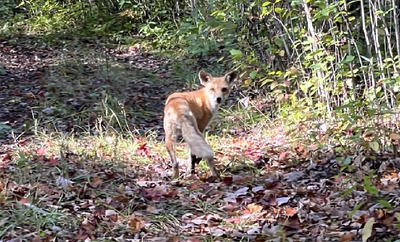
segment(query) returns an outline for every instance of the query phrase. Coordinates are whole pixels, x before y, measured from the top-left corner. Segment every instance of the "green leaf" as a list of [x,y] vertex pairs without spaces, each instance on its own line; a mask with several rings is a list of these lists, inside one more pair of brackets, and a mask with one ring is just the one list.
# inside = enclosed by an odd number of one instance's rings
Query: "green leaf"
[[329,61],[334,61],[335,59],[335,57],[331,55],[330,55],[326,57],[326,61],[331,62]]
[[365,242],[367,241],[370,236],[371,236],[374,222],[374,217],[370,217],[372,218],[369,218],[365,224],[365,225],[362,232],[362,241]]
[[267,85],[266,84],[274,81],[274,79],[265,79],[261,82],[261,86]]
[[351,157],[347,156],[343,162],[344,165],[349,165],[350,164],[352,160],[351,161]]
[[317,64],[313,64],[309,66],[309,68],[314,69],[321,69],[325,67],[325,63],[315,63]]
[[380,148],[379,143],[376,141],[371,141],[373,142],[369,142],[369,145],[375,152],[379,152]]
[[122,9],[124,4],[125,4],[125,0],[121,0],[119,3],[119,8]]
[[385,207],[385,208],[389,209],[393,209],[393,207],[388,201],[381,199],[377,201],[379,202],[378,203]]
[[346,64],[352,62],[354,60],[355,56],[349,55],[347,56],[346,57],[342,62],[341,60],[341,64]]
[[231,49],[230,52],[231,55],[235,58],[239,58],[243,56],[243,53],[239,50],[235,49]]
[[253,70],[255,71],[253,71],[248,75],[253,79],[256,77],[257,73],[257,71]]
[[267,1],[263,3],[262,6],[263,7],[270,5],[272,3],[269,1]]
[[356,189],[356,185],[353,185],[353,186],[345,190],[342,194],[343,197],[346,197]]
[[400,213],[399,212],[395,212],[394,216],[396,217],[397,221],[399,221],[400,223]]
[[364,189],[370,194],[377,196],[379,195],[379,192],[377,188],[372,184],[369,176],[365,176],[364,179],[363,183],[364,185]]
[[364,203],[365,202],[361,202],[357,204],[352,210],[349,214],[349,217],[352,217],[355,212],[359,210],[359,209]]
[[277,14],[278,12],[278,14],[282,12],[282,8],[276,8],[274,9]]

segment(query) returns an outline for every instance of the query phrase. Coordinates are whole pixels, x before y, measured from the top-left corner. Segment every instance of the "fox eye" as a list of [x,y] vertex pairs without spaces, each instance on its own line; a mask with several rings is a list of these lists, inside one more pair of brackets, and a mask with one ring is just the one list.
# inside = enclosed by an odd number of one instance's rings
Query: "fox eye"
[[226,88],[222,88],[221,91],[223,92],[227,92],[229,90]]
[[215,91],[215,89],[214,88],[210,88],[211,91]]

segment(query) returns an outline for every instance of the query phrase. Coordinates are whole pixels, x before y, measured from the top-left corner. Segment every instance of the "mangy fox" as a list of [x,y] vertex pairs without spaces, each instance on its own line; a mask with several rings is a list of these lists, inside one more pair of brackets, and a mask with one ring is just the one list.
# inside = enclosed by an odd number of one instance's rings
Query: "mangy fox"
[[215,168],[213,159],[214,155],[212,148],[208,144],[205,139],[204,134],[206,128],[216,113],[220,105],[228,96],[234,83],[239,75],[236,71],[230,72],[221,77],[214,77],[210,74],[202,70],[198,74],[200,81],[204,88],[199,90],[190,92],[174,93],[167,98],[164,113],[164,124],[166,148],[172,160],[173,174],[173,178],[179,178],[179,165],[175,153],[175,145],[178,135],[181,134],[188,145],[189,153],[189,172],[194,173],[196,163],[200,163],[201,159],[205,159],[210,169],[211,176],[219,178],[219,174]]

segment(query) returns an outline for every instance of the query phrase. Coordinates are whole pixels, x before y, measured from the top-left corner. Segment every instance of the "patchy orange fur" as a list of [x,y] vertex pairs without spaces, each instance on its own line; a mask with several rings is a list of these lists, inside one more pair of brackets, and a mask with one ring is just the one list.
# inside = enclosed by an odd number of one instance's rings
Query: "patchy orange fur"
[[206,160],[211,172],[211,176],[220,177],[214,165],[213,159],[214,155],[212,149],[207,143],[204,137],[204,131],[217,112],[219,107],[228,96],[231,90],[232,85],[239,75],[236,71],[230,72],[222,77],[214,77],[210,74],[204,71],[200,71],[199,76],[201,83],[205,86],[202,89],[190,92],[174,93],[169,96],[166,101],[166,105],[164,111],[164,124],[166,147],[172,161],[173,171],[173,178],[179,177],[179,171],[175,153],[175,145],[178,135],[181,134],[188,145],[189,153],[190,171],[194,173],[195,164],[199,162],[202,158]]

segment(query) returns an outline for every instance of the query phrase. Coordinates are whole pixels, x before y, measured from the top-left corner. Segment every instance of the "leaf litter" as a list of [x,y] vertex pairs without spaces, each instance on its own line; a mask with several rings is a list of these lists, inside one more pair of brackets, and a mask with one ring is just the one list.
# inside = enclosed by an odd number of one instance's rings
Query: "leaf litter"
[[[269,137],[259,135],[257,130],[234,131],[234,138],[224,137],[219,139],[220,151],[215,153],[219,170],[224,170],[222,182],[207,183],[207,172],[198,171],[198,176],[191,176],[175,181],[170,180],[171,167],[163,150],[163,144],[146,138],[135,138],[132,145],[118,145],[113,137],[106,138],[106,144],[97,145],[96,140],[84,140],[66,147],[49,141],[40,143],[33,139],[15,136],[23,133],[24,122],[32,116],[31,108],[40,106],[45,121],[56,117],[59,121],[54,124],[69,132],[75,127],[79,111],[69,118],[62,118],[64,114],[58,112],[69,105],[70,110],[95,110],[94,102],[99,100],[87,94],[99,92],[94,86],[108,80],[94,79],[79,96],[63,93],[44,83],[47,75],[56,73],[51,67],[60,50],[46,46],[29,47],[30,42],[19,42],[17,46],[7,40],[2,40],[0,83],[2,87],[1,119],[0,182],[0,241],[13,241],[23,239],[33,241],[51,241],[55,239],[74,241],[108,240],[117,241],[247,241],[382,241],[388,238],[399,239],[400,219],[399,202],[399,159],[390,155],[373,153],[377,144],[371,144],[372,152],[354,155],[334,154],[323,149],[298,143],[293,146],[281,128]],[[145,129],[161,129],[162,101],[168,91],[163,86],[175,87],[171,79],[163,79],[163,84],[150,82],[144,79],[130,82],[134,87],[127,88],[128,97],[122,106],[134,106],[139,115],[130,115],[132,128]],[[118,50],[105,48],[111,59],[133,65],[141,69],[160,69],[162,60],[134,49]],[[81,73],[89,76],[98,71],[98,67],[87,65]],[[75,66],[65,66],[57,71],[63,71],[67,77],[77,71]],[[161,70],[162,78],[170,76],[169,71]],[[390,139],[398,140],[399,134],[391,134]],[[95,122],[89,118],[86,123],[95,127]],[[121,87],[110,85],[117,92],[121,92]],[[45,99],[53,106],[42,106]],[[58,95],[61,109],[54,100]],[[377,173],[373,173],[373,167],[377,167]]]

